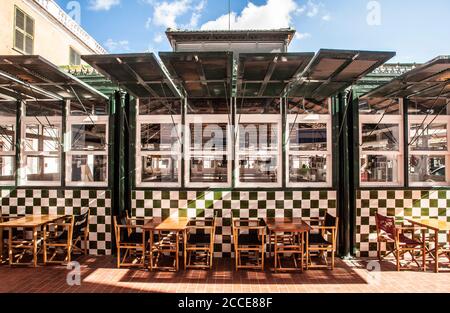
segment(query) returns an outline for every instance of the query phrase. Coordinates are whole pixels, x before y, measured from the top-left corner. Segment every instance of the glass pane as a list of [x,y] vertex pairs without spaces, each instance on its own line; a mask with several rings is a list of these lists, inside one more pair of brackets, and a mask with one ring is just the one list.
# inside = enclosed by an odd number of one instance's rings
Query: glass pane
[[274,151],[278,150],[278,129],[277,124],[273,123],[271,124],[240,124],[239,129],[240,136],[239,140],[240,150],[251,151]]
[[172,151],[176,154],[178,152],[181,139],[178,135],[177,126],[173,124],[141,124],[141,151]]
[[190,124],[191,146],[191,151],[227,151],[227,123],[220,123],[218,124]]
[[0,107],[0,116],[5,117],[16,117],[17,107],[17,102],[11,101],[2,101]]
[[30,152],[55,152],[59,151],[60,143],[60,131],[58,127],[47,126],[37,125],[26,125],[25,151]]
[[19,29],[25,30],[25,14],[21,11],[17,9],[16,10],[16,15],[15,19],[16,27],[21,28]]
[[240,172],[240,182],[257,183],[257,182],[266,183],[276,183],[278,179],[277,178],[278,164],[277,157],[264,157],[244,156],[240,156],[239,160]]
[[[257,98],[247,98],[245,99],[237,99],[236,101],[237,110],[237,114],[280,114],[281,106],[279,98],[269,98],[265,99]],[[249,92],[249,87],[247,84],[247,89],[246,93]],[[259,93],[260,85],[259,83],[257,89]]]
[[16,30],[15,33],[15,48],[21,51],[24,51],[25,46],[24,45],[24,37],[23,33],[18,30]]
[[15,141],[15,135],[14,126],[10,125],[0,125],[0,152],[9,152],[14,151]]
[[139,101],[139,114],[142,115],[181,115],[182,101],[173,99],[160,99],[140,98]]
[[178,162],[176,157],[168,156],[158,156],[154,155],[152,156],[146,156],[142,157],[142,182],[154,182],[177,183],[178,181]]
[[38,117],[39,121],[44,124],[48,123],[44,117],[58,116],[62,116],[62,112],[64,104],[64,102],[60,102],[54,101],[56,102],[27,102],[25,106],[25,115],[29,117]]
[[432,98],[428,99],[424,99],[416,100],[418,99],[413,99],[409,101],[408,109],[408,113],[412,115],[450,115],[450,100],[443,98],[438,99]]
[[30,55],[33,54],[33,41],[32,37],[26,36],[25,37],[25,53]]
[[13,156],[0,156],[0,181],[13,181],[14,179],[15,165],[15,157]]
[[445,156],[432,156],[426,155],[420,156],[416,155],[412,155],[409,160],[409,176],[410,182],[446,182],[446,163]]
[[288,107],[288,114],[319,114],[323,115],[326,114],[330,114],[328,98],[322,101],[319,101],[311,99],[295,98],[290,98],[287,103]]
[[229,114],[231,105],[230,102],[232,100],[228,99],[228,100],[220,98],[215,99],[188,99],[187,110],[187,114]]
[[289,124],[290,138],[290,150],[297,151],[327,151],[327,125],[320,123],[303,123],[299,124]]
[[325,155],[319,155],[315,156],[290,156],[289,161],[289,176],[290,182],[304,182],[321,183],[327,181],[327,159]]
[[72,169],[71,182],[82,182],[86,183],[95,182],[106,182],[107,176],[107,156],[83,155],[73,155],[72,158]]
[[71,101],[70,108],[70,115],[75,116],[103,116],[108,115],[109,110],[109,104],[107,100],[83,100],[82,104],[76,101]]
[[227,160],[227,156],[203,156],[201,157],[192,157],[190,161],[190,182],[195,183],[225,183],[228,181]]
[[35,35],[34,34],[34,20],[29,17],[27,17],[26,20],[26,33],[31,36]]
[[411,124],[410,136],[411,148],[414,151],[448,151],[447,134],[447,124]]
[[59,156],[52,157],[40,156],[27,156],[27,181],[60,181],[60,160]]
[[398,162],[396,157],[385,156],[379,155],[362,155],[361,162],[361,182],[398,182]]
[[103,151],[107,148],[106,137],[106,124],[94,124],[96,125],[88,124],[82,124],[80,125],[73,125],[71,130],[72,134],[72,150],[83,151]]
[[364,99],[360,101],[359,106],[359,113],[365,115],[400,115],[400,103],[398,99],[374,98],[370,98],[368,99]]
[[399,151],[399,124],[362,124],[362,151]]

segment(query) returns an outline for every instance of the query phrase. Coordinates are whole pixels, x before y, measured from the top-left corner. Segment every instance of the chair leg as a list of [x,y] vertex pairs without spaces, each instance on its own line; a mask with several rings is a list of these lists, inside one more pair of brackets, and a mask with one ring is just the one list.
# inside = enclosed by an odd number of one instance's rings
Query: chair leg
[[395,254],[396,254],[396,261],[397,271],[399,272],[401,270],[400,265],[400,252],[398,249]]
[[334,250],[330,253],[332,253],[332,257],[331,255],[332,260],[331,269],[334,270],[335,268],[335,252]]
[[120,259],[121,258],[120,251],[121,253],[119,246],[117,249],[117,268],[121,269],[119,268],[121,267],[120,264],[121,264]]
[[88,244],[88,240],[85,236],[84,243],[84,255],[87,256],[88,254],[88,246],[87,248]]
[[378,241],[377,244],[377,256],[380,263],[382,261],[381,248],[381,242]]

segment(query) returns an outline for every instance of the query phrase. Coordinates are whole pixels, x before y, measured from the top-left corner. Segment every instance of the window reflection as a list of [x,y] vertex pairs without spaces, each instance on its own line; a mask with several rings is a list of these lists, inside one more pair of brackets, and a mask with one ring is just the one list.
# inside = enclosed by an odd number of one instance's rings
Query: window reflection
[[437,182],[446,182],[446,160],[445,156],[421,155],[412,155],[409,160],[409,178],[411,183],[420,182],[426,182],[430,183]]
[[36,182],[43,181],[59,181],[60,177],[59,171],[60,167],[60,160],[59,156],[26,156],[27,172],[27,180]]
[[273,151],[278,150],[278,129],[277,124],[273,123],[269,124],[263,123],[256,123],[252,124],[240,124],[239,128],[240,139],[239,137],[240,146],[240,150],[249,152],[252,151]]
[[106,149],[106,124],[79,124],[77,125],[72,125],[71,131],[72,133],[72,150],[81,151],[101,151]]
[[320,123],[302,123],[300,124],[292,124],[289,126],[290,136],[290,150],[295,151],[327,151],[327,125]]
[[175,151],[178,149],[175,145],[179,144],[178,134],[176,125],[172,124],[141,124],[141,151]]
[[399,151],[399,130],[400,128],[398,124],[362,124],[362,151]]
[[246,183],[277,183],[277,176],[278,166],[277,157],[266,157],[244,156],[240,156],[239,162],[240,168],[240,181]]
[[411,124],[410,134],[411,148],[414,151],[447,151],[448,149],[447,138],[448,140],[447,129],[447,124],[439,124]]
[[0,156],[0,181],[10,181],[14,180],[15,159],[15,157],[13,156]]
[[396,158],[392,156],[378,155],[362,155],[361,162],[361,182],[398,182],[398,162]]
[[327,159],[326,155],[318,155],[316,156],[290,156],[289,161],[289,176],[290,182],[309,182],[313,183],[326,182],[327,180]]
[[191,144],[191,151],[195,151],[199,152],[204,151],[227,151],[227,124],[223,123],[214,124],[210,123],[208,124],[190,124]]
[[82,182],[86,183],[95,182],[102,182],[106,181],[107,173],[107,156],[99,155],[72,155],[72,178],[71,176],[72,182]]
[[178,162],[176,156],[170,156],[151,155],[142,157],[142,182],[159,182],[178,183]]
[[228,179],[228,169],[227,171],[228,160],[226,155],[222,156],[207,156],[191,157],[190,164],[190,181],[193,183],[227,183]]
[[10,152],[14,150],[15,140],[15,135],[14,126],[12,125],[0,125],[0,152]]

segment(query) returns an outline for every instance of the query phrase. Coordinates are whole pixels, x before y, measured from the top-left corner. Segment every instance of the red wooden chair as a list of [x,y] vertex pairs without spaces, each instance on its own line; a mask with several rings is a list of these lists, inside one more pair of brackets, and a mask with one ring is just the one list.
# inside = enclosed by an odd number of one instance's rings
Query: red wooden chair
[[[377,240],[378,246],[378,259],[381,261],[391,254],[395,256],[397,265],[397,271],[399,271],[410,268],[401,265],[401,259],[404,259],[405,254],[410,254],[413,262],[416,263],[419,268],[422,267],[423,271],[426,271],[426,256],[425,229],[411,226],[397,226],[394,218],[388,217],[376,213]],[[388,253],[382,256],[381,247],[381,242],[385,242],[388,250]],[[415,238],[415,232],[421,229],[421,240]],[[420,255],[422,258],[422,265],[421,267],[417,259]],[[411,235],[407,236],[406,231],[411,231]]]

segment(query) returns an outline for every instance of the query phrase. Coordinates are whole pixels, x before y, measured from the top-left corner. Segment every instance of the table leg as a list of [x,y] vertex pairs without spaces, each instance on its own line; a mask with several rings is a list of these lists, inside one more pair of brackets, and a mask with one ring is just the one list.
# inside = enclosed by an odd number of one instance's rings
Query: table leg
[[153,252],[154,238],[154,234],[153,230],[150,230],[150,244],[149,249],[150,263],[149,261],[150,267],[150,271],[154,270],[153,269]]
[[3,246],[4,248],[3,239],[4,241],[3,234],[3,228],[0,228],[0,261],[3,261]]
[[435,230],[435,272],[438,273],[439,271],[439,231],[437,230]]
[[304,270],[304,238],[305,240],[304,235],[306,233],[302,232],[300,234],[300,239],[301,241],[299,247],[300,245],[301,252],[300,250],[301,260],[301,272],[305,271]]
[[176,258],[175,262],[176,266],[176,270],[178,273],[179,269],[179,240],[180,232],[177,232],[176,235]]
[[12,237],[13,229],[11,228],[9,228],[8,239],[8,249],[9,261],[9,265],[12,266],[13,264],[13,252],[12,241]]
[[305,235],[306,243],[305,247],[306,253],[306,270],[310,269],[309,268],[309,232],[306,232]]
[[33,264],[36,269],[37,265],[37,244],[38,246],[37,239],[37,229],[35,226],[33,229]]
[[44,247],[43,256],[43,263],[46,264],[47,262],[47,240],[46,236],[47,232],[47,226],[46,224],[43,228],[43,243]]
[[278,239],[278,235],[275,231],[275,235],[274,250],[274,265],[275,271],[278,271],[278,264],[277,260],[278,254],[278,244],[277,246]]

